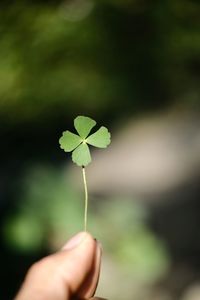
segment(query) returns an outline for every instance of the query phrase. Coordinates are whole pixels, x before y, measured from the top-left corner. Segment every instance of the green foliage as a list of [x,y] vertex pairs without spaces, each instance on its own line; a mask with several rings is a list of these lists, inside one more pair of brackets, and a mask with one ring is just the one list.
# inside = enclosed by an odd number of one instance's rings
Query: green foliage
[[[82,224],[82,206],[81,195],[73,185],[66,171],[59,170],[48,166],[40,166],[38,165],[28,169],[21,180],[22,184],[22,189],[20,194],[18,194],[18,201],[17,211],[6,219],[3,230],[5,239],[8,245],[16,251],[27,252],[37,251],[43,247],[44,243],[50,248],[53,249],[61,246],[61,244],[66,238],[75,232],[79,231]],[[57,245],[57,241],[61,241],[62,242]]]
[[[56,118],[55,110],[64,117],[68,116],[72,113],[76,115],[81,110],[94,115],[115,114],[137,113],[137,110],[152,109],[174,100],[179,103],[198,104],[200,91],[199,82],[199,72],[200,30],[199,21],[200,7],[198,1],[175,0],[171,1],[125,1],[121,0],[91,1],[92,5],[88,13],[79,18],[69,18],[71,10],[68,3],[85,3],[89,1],[66,1],[62,3],[54,1],[54,5],[48,1],[13,1],[12,5],[4,5],[5,0],[0,3],[0,75],[1,79],[0,92],[0,118],[11,123],[21,122],[29,120],[38,122],[38,118]],[[77,4],[73,12],[73,16],[85,9]]]
[[[29,253],[42,249],[43,245],[51,250],[59,249],[69,236],[80,230],[82,223],[82,206],[81,195],[77,190],[77,186],[70,179],[69,171],[45,166],[35,166],[24,174],[22,182],[23,190],[18,196],[18,208],[15,214],[8,216],[3,226],[4,236],[8,245],[16,251]],[[131,278],[135,278],[151,282],[157,279],[166,271],[169,261],[167,250],[164,243],[162,243],[145,223],[148,216],[148,210],[143,207],[140,202],[136,203],[133,199],[116,197],[107,197],[96,207],[98,201],[92,201],[91,205],[90,222],[92,228],[91,233],[97,237],[104,245],[105,255],[110,257],[114,261],[114,265],[118,266],[121,273],[128,270]],[[112,277],[109,285],[113,286]]]
[[147,225],[146,222],[148,219],[149,213],[148,209],[143,206],[140,201],[135,201],[130,198],[115,196],[111,197],[107,197],[99,206],[97,215],[91,217],[93,231],[100,240],[103,241],[105,252],[112,253],[112,257],[114,260],[114,264],[120,264],[123,269],[129,272],[131,278],[135,277],[137,281],[138,277],[139,278],[148,282],[151,282],[163,275],[166,271],[169,265],[169,255],[165,243],[156,236]]
[[96,121],[88,117],[82,116],[78,116],[74,121],[74,125],[79,135],[72,133],[68,130],[64,132],[62,136],[59,140],[60,146],[65,152],[69,152],[73,151],[72,154],[72,158],[73,162],[80,166],[86,167],[91,161],[91,157],[89,148],[87,144],[100,148],[106,148],[110,143],[110,134],[107,128],[103,126],[94,133],[88,136],[92,129],[96,125]]
[[38,221],[38,217],[33,215],[34,214],[30,213],[27,214],[20,211],[17,215],[10,217],[7,219],[4,225],[4,234],[6,238],[6,242],[16,250],[14,251],[25,252],[31,252],[38,251],[41,247],[44,238],[44,234],[43,229],[41,225]]

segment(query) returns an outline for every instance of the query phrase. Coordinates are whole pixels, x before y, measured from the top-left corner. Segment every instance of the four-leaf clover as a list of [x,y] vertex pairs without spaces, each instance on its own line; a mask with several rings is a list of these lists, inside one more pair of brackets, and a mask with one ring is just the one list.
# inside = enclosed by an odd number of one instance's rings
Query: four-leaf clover
[[100,148],[106,148],[110,143],[110,138],[111,136],[107,128],[103,126],[98,129],[95,133],[89,135],[92,129],[96,125],[96,121],[88,117],[82,116],[78,116],[74,121],[74,126],[79,135],[73,133],[67,130],[68,131],[63,132],[62,136],[59,140],[60,146],[65,152],[69,152],[73,151],[72,154],[72,158],[73,162],[80,166],[84,167],[88,165],[91,161],[91,157],[89,148],[87,144]]

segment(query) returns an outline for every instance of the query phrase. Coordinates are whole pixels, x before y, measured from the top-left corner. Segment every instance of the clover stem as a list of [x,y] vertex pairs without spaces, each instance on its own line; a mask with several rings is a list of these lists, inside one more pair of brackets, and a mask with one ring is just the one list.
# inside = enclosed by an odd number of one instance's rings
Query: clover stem
[[82,167],[83,180],[84,184],[85,196],[85,203],[84,218],[84,231],[87,231],[87,220],[88,204],[88,192],[87,185],[86,176],[85,167]]

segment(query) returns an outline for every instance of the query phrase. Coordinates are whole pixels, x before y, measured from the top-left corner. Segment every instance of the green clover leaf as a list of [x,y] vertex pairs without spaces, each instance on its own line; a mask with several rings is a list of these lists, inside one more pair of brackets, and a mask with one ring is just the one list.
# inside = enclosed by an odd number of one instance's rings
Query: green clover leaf
[[87,221],[88,199],[88,192],[87,185],[85,167],[92,161],[91,157],[90,150],[88,145],[94,146],[100,148],[106,148],[110,144],[111,140],[111,136],[107,128],[103,126],[98,129],[95,133],[89,135],[92,129],[96,125],[96,121],[88,117],[82,116],[77,116],[74,121],[74,126],[78,134],[73,133],[68,130],[64,132],[59,140],[60,146],[65,152],[72,152],[72,158],[73,162],[82,167],[83,180],[85,193],[85,199],[84,222],[84,230],[87,231]]
[[96,125],[96,121],[88,117],[82,116],[78,116],[74,121],[74,126],[76,130],[79,135],[73,133],[67,130],[68,131],[63,132],[62,136],[59,140],[60,146],[65,152],[69,152],[73,151],[72,154],[72,158],[73,162],[80,166],[85,167],[92,161],[89,148],[87,144],[100,148],[105,148],[109,145],[111,140],[110,138],[110,134],[107,128],[103,126],[99,128],[96,132],[90,135],[89,134],[94,126]]

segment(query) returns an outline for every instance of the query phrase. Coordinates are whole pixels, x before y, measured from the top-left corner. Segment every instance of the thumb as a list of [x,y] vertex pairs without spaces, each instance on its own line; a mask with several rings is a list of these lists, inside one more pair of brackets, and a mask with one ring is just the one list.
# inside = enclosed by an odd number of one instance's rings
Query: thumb
[[34,300],[68,300],[72,297],[83,298],[88,298],[92,297],[96,289],[99,275],[101,254],[101,250],[98,244],[89,233],[81,232],[68,241],[66,245],[62,249],[62,250],[41,260],[33,265],[30,269],[20,291],[15,300],[25,300],[29,299]]

